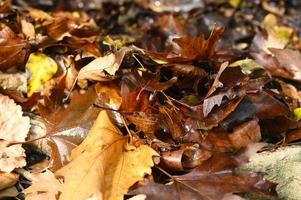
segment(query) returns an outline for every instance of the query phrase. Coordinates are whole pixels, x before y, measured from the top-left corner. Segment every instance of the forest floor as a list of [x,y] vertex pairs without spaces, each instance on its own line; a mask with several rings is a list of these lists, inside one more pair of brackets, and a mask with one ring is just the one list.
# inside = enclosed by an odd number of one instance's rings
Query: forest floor
[[256,0],[221,0],[159,1],[137,0],[133,1],[67,0],[48,1],[38,0],[3,0],[0,4],[0,199],[53,200],[146,200],[209,200],[278,199],[301,200],[301,90],[301,2],[297,0],[285,1]]

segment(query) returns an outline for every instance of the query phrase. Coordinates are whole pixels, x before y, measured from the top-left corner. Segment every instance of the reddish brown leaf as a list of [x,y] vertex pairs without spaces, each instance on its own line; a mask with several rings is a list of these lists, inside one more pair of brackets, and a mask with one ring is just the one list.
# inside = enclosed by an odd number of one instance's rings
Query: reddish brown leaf
[[3,24],[0,24],[0,69],[2,70],[18,65],[23,65],[24,63],[29,50],[27,42],[18,37],[9,27]]
[[260,128],[258,124],[258,119],[253,119],[253,120],[246,122],[242,124],[237,127],[235,127],[233,133],[232,133],[228,136],[233,146],[237,149],[239,149],[243,147],[246,147],[248,144],[258,142],[261,140],[261,135]]

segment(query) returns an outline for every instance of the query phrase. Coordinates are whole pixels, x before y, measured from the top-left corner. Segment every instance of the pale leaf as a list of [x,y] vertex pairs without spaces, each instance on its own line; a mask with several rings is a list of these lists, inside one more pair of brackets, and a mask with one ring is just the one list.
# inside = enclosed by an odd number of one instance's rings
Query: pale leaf
[[82,68],[79,72],[77,77],[80,85],[83,85],[86,80],[103,81],[111,80],[115,74],[119,67],[125,55],[129,50],[126,48],[122,48],[122,49],[115,53],[111,53],[105,56],[96,58],[91,62]]
[[45,199],[50,200],[54,200],[58,199],[56,197],[61,189],[62,189],[62,185],[58,179],[56,179],[56,178],[52,172],[48,170],[44,172],[35,174],[31,174],[32,179],[32,185],[24,190],[25,196],[26,196],[26,200],[41,200]]
[[20,144],[11,146],[7,146],[11,142],[24,142],[30,127],[30,122],[29,117],[24,117],[20,106],[16,105],[13,100],[10,99],[6,96],[0,95],[0,139],[3,141],[0,141],[0,171],[11,172],[15,168],[22,167],[26,165],[25,158],[25,153],[23,149]]

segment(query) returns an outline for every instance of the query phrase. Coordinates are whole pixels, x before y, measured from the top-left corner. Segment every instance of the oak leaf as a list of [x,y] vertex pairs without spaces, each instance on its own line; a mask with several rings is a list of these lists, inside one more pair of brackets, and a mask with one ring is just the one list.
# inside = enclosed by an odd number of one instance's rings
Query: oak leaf
[[57,171],[55,175],[64,177],[64,185],[60,199],[63,200],[71,199],[76,200],[82,200],[90,197],[95,194],[98,194],[99,199],[114,200],[123,199],[123,196],[134,183],[140,180],[142,180],[145,174],[151,174],[151,166],[153,166],[152,156],[157,155],[155,151],[149,147],[143,145],[139,147],[135,147],[128,143],[128,138],[121,135],[116,127],[111,122],[106,112],[102,111],[99,115],[88,135],[81,145],[80,145],[72,151],[70,163]]

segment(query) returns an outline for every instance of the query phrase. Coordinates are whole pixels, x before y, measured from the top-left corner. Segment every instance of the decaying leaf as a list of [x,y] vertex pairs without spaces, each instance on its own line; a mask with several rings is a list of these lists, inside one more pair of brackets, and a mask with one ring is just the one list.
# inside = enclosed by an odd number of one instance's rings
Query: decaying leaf
[[269,48],[269,49],[283,67],[292,74],[294,80],[301,80],[301,55],[299,51],[296,51],[288,49],[283,49]]
[[85,85],[86,80],[101,81],[105,81],[112,80],[121,63],[122,62],[125,55],[129,50],[127,48],[123,48],[116,53],[111,53],[103,57],[99,57],[94,60],[87,65],[85,66],[79,71],[77,79],[78,79],[79,85]]
[[283,49],[289,42],[293,33],[293,29],[285,26],[278,26],[278,24],[276,16],[272,14],[268,14],[264,19],[261,24],[261,26],[267,33],[267,38],[265,39],[263,35],[261,33],[257,33],[255,37],[254,38],[253,46],[257,49],[264,51],[269,54],[271,52],[267,49],[270,48],[276,48]]
[[16,91],[19,93],[27,93],[27,79],[25,73],[4,73],[0,72],[0,87],[4,89],[5,90],[12,91]]
[[135,147],[128,143],[128,137],[121,136],[118,130],[110,121],[106,112],[102,110],[84,142],[72,151],[70,163],[55,173],[58,176],[64,177],[64,185],[60,199],[68,199],[80,200],[85,199],[93,195],[98,193],[99,199],[113,199],[111,200],[123,199],[123,195],[128,191],[129,187],[135,183],[135,182],[143,179],[144,175],[152,173],[150,167],[153,166],[152,156],[157,155],[156,152],[149,147],[143,145],[139,147]]
[[57,72],[58,68],[57,64],[53,59],[42,53],[32,53],[29,57],[29,58],[27,62],[26,67],[30,74],[30,78],[28,82],[28,96],[30,97],[33,93],[38,92],[41,86],[47,81],[51,79],[53,75]]
[[41,200],[45,199],[50,200],[57,200],[58,194],[62,189],[62,184],[59,180],[55,178],[54,174],[51,171],[47,170],[45,171],[40,173],[32,174],[30,175],[32,180],[32,185],[24,190],[25,195],[26,199],[31,200]]
[[18,65],[22,65],[26,57],[28,49],[28,45],[27,42],[18,37],[9,27],[1,23],[0,24],[0,68],[1,70],[10,68],[11,67]]
[[13,100],[10,99],[6,96],[0,95],[0,139],[3,139],[0,142],[0,171],[11,172],[15,168],[22,167],[26,165],[25,158],[25,152],[20,144],[8,146],[10,142],[24,142],[30,127],[29,117],[24,117],[22,112],[21,107],[16,105]]
[[233,133],[232,133],[228,136],[231,142],[236,149],[241,149],[242,147],[246,147],[248,144],[258,142],[261,140],[261,135],[260,128],[258,124],[258,120],[257,119],[253,119],[252,121],[246,122],[235,128]]

